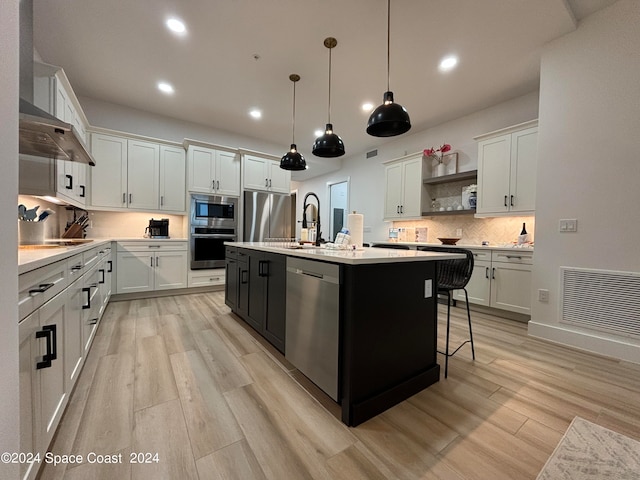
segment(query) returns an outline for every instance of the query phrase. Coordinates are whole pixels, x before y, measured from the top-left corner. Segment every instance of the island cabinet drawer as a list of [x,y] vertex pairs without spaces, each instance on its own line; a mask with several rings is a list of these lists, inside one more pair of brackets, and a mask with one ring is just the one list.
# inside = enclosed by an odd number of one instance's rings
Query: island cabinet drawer
[[83,266],[86,270],[97,264],[100,256],[98,248],[93,248],[82,253],[82,258]]
[[19,320],[21,320],[66,288],[69,282],[69,278],[67,264],[67,260],[62,260],[20,275],[18,280],[19,284],[18,302],[19,312]]
[[533,261],[533,256],[532,252],[522,252],[514,251],[508,250],[510,251],[492,251],[492,262],[514,263],[521,264],[532,265]]
[[152,251],[187,251],[187,241],[170,241],[128,242],[117,242],[117,252],[129,252]]
[[247,262],[248,260],[248,251],[243,249],[238,249],[237,252],[237,260],[240,262]]
[[237,258],[237,247],[227,246],[225,246],[225,256],[229,258]]

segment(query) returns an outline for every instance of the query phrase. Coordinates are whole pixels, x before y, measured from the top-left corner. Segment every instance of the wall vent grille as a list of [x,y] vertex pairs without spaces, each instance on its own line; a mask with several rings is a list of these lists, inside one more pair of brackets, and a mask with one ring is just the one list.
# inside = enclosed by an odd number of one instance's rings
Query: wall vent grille
[[366,157],[367,159],[372,158],[378,155],[378,153],[377,149],[370,151],[366,153]]
[[561,278],[560,307],[561,315],[560,322],[575,325],[594,330],[630,337],[640,337],[640,273],[587,269],[568,267],[561,267]]

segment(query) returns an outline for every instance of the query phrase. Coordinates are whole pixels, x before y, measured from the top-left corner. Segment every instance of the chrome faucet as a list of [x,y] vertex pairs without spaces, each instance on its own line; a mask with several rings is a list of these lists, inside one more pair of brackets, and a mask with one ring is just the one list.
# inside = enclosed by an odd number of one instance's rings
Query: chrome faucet
[[307,225],[306,211],[308,206],[307,201],[307,197],[311,196],[315,197],[317,204],[317,232],[315,244],[316,246],[320,245],[321,236],[321,232],[320,227],[321,227],[320,220],[320,202],[318,197],[314,192],[310,192],[305,195],[303,205],[302,228],[308,228]]

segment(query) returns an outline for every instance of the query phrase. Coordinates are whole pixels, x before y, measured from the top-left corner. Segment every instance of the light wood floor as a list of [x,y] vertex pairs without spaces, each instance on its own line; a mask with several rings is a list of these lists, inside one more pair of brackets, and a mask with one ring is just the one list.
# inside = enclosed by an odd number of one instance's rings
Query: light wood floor
[[[59,454],[123,454],[123,464],[87,464],[42,468],[40,479],[201,479],[267,479],[278,480],[319,479],[493,479],[534,479],[575,415],[635,438],[640,439],[640,366],[607,359],[527,338],[526,325],[478,313],[472,313],[477,360],[473,363],[468,345],[449,361],[450,376],[357,428],[348,428],[335,418],[336,408],[326,409],[296,382],[301,376],[278,354],[255,339],[246,326],[224,306],[223,292],[109,303],[91,351],[50,451]],[[465,310],[454,309],[453,341],[461,339],[466,330]],[[158,453],[159,463],[129,464],[130,453]]]

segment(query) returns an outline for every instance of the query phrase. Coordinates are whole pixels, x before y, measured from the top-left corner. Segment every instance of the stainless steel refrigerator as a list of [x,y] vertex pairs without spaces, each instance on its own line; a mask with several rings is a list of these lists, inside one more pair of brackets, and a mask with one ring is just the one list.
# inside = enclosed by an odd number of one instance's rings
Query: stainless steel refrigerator
[[253,242],[263,241],[268,238],[291,238],[294,233],[294,226],[292,202],[292,197],[289,195],[245,191],[244,196],[244,241]]

